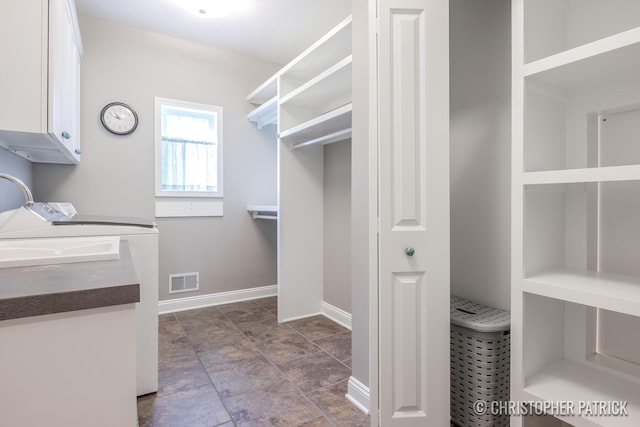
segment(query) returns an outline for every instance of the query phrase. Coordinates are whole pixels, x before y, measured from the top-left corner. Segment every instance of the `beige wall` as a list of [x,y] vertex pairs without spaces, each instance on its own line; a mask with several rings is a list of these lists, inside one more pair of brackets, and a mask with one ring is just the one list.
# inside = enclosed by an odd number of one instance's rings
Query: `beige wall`
[[[23,158],[1,148],[0,149],[0,173],[5,173],[21,179],[27,186],[32,187],[32,164]],[[14,209],[20,206],[24,203],[24,196],[19,187],[5,179],[0,179],[0,212],[7,210]]]
[[[160,231],[160,299],[208,294],[276,284],[276,227],[272,222],[252,220],[245,209],[247,204],[276,204],[276,148],[271,129],[260,131],[245,118],[251,107],[246,100],[247,95],[281,66],[226,51],[129,27],[81,14],[79,18],[85,53],[82,65],[82,162],[79,166],[34,165],[35,192],[41,200],[73,202],[80,213],[154,218],[154,96],[223,106],[224,112],[224,218],[170,218],[157,220]],[[99,114],[104,105],[113,101],[123,101],[137,110],[140,121],[138,129],[131,136],[119,137],[110,134],[100,125]],[[200,271],[200,292],[168,295],[168,274]]]
[[451,141],[450,156],[451,190],[451,293],[478,303],[506,310],[510,307],[510,123],[510,88],[511,82],[510,37],[510,0],[453,0],[450,4]]
[[324,302],[351,313],[351,206],[351,140],[325,145],[324,150],[324,285],[323,298]]

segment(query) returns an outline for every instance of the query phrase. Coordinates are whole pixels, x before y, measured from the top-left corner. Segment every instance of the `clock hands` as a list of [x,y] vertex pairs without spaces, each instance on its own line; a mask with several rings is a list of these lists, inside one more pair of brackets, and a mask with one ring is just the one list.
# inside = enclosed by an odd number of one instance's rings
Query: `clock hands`
[[110,111],[111,116],[112,115],[119,120],[122,120],[122,117],[120,115],[113,111]]

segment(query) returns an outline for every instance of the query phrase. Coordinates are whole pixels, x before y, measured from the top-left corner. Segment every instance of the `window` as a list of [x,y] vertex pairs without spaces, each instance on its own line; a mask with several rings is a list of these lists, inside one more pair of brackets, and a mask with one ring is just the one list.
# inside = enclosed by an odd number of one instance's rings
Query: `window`
[[156,196],[183,197],[223,197],[222,169],[222,107],[156,98]]

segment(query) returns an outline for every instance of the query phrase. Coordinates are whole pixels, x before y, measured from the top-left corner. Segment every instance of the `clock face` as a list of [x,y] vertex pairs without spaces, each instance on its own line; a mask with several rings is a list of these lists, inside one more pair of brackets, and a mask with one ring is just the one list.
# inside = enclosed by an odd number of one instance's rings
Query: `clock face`
[[104,107],[101,113],[101,119],[102,123],[107,130],[117,135],[126,135],[132,133],[136,128],[138,123],[138,119],[137,115],[133,109],[124,103],[110,103]]

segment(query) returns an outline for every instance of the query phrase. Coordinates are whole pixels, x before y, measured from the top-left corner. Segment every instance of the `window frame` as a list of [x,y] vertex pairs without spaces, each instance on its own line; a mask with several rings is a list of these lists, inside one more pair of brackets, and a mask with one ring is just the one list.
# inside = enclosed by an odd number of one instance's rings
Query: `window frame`
[[[184,101],[166,98],[156,97],[155,104],[155,197],[161,197],[192,198],[221,198],[224,196],[223,187],[223,108],[219,106]],[[217,134],[217,191],[187,191],[163,190],[161,181],[162,173],[162,106],[181,108],[211,112],[216,114],[217,120],[216,126]]]

